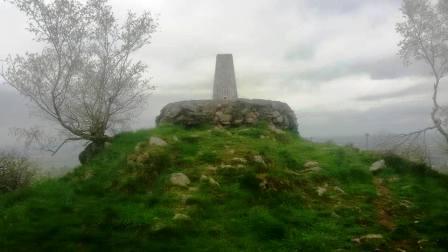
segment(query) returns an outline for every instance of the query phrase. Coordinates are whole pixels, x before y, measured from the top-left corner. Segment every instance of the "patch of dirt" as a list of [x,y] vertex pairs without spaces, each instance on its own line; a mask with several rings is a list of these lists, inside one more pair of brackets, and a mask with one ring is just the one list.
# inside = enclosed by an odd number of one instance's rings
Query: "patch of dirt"
[[[389,189],[382,178],[374,177],[373,182],[376,188],[378,194],[378,198],[374,202],[378,217],[378,221],[380,225],[387,229],[388,231],[392,231],[396,228],[396,224],[394,223],[393,208],[393,204],[394,204],[391,193]],[[393,240],[389,249],[394,249],[394,251],[417,251],[414,243],[410,240]]]
[[378,192],[379,196],[374,203],[377,210],[379,223],[388,230],[391,231],[395,229],[396,225],[394,222],[392,214],[392,199],[390,191],[385,185],[383,179],[374,176],[373,182]]

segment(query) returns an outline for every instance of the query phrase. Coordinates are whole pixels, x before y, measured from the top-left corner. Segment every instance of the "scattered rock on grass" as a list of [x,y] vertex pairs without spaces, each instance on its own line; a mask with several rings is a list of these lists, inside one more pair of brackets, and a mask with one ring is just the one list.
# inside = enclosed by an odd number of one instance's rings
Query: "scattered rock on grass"
[[212,172],[216,172],[217,171],[217,167],[213,166],[209,166],[211,165],[207,166],[206,170],[207,168],[207,171]]
[[190,187],[189,186],[188,191],[193,192],[197,192],[199,190],[198,187]]
[[383,236],[380,234],[370,234],[360,237],[360,239],[361,241],[366,240],[382,239],[383,239]]
[[263,165],[266,166],[266,164],[262,156],[258,155],[255,155],[254,157],[254,161]]
[[343,194],[347,194],[346,193],[344,190],[337,186],[336,187],[335,185],[334,190],[339,192]]
[[207,175],[202,175],[200,179],[201,182],[209,183],[210,185],[217,186],[219,187],[220,185],[218,182],[211,177],[205,176]]
[[170,180],[171,184],[172,184],[177,186],[186,187],[191,183],[190,179],[184,174],[182,173],[173,173],[172,175],[171,173]]
[[309,169],[316,167],[320,167],[320,164],[316,161],[308,161],[304,164],[304,168]]
[[269,124],[269,129],[273,132],[277,134],[283,134],[286,132],[282,130],[271,124],[270,126]]
[[221,169],[231,169],[234,167],[232,165],[222,164],[220,166]]
[[324,193],[327,192],[327,188],[326,186],[324,187],[317,187],[317,190],[316,190],[319,196],[323,196]]
[[240,158],[236,157],[231,160],[236,163],[240,163],[244,164],[248,162],[247,161],[245,158]]
[[162,139],[158,137],[153,137],[155,136],[151,137],[149,141],[150,145],[161,146],[166,146],[167,144],[167,142],[166,142]]
[[352,241],[359,244],[364,242],[368,242],[374,240],[382,240],[383,238],[384,237],[380,234],[369,234],[357,238],[353,238]]
[[371,165],[369,170],[372,172],[376,172],[384,169],[386,166],[385,160],[380,160],[378,161],[377,161]]
[[190,221],[191,219],[191,217],[185,214],[176,213],[173,218],[173,220],[178,221]]

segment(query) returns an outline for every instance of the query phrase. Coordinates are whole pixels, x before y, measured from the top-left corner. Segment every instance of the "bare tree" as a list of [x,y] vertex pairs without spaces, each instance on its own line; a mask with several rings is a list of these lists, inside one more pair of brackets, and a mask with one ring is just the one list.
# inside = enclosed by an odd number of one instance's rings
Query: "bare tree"
[[45,48],[39,53],[27,53],[23,56],[7,57],[6,68],[0,73],[6,82],[32,101],[45,118],[58,123],[67,136],[63,143],[53,151],[57,151],[66,141],[86,140],[98,147],[104,146],[104,143],[110,140],[109,132],[118,125],[128,121],[145,101],[150,90],[154,88],[144,76],[147,67],[141,61],[131,61],[131,54],[149,43],[157,24],[148,11],[139,16],[130,11],[123,25],[119,25],[107,0],[90,0],[85,3],[75,0],[6,0],[25,13],[29,21],[28,29]]
[[433,4],[428,0],[404,0],[401,9],[405,20],[397,25],[395,30],[402,35],[402,39],[399,44],[400,48],[400,54],[406,63],[410,63],[411,60],[422,60],[428,65],[434,78],[432,99],[433,107],[431,114],[431,118],[433,123],[430,127],[407,134],[402,135],[406,140],[415,139],[420,136],[425,135],[427,131],[436,130],[441,134],[444,140],[448,143],[448,109],[440,103],[439,93],[441,81],[448,73],[448,1],[444,0],[439,0],[437,4]]

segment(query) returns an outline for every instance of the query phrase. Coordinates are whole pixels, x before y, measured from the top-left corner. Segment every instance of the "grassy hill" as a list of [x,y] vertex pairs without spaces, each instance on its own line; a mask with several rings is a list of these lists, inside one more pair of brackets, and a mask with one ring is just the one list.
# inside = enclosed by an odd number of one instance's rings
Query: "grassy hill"
[[[185,129],[173,126],[164,126],[153,129],[121,134],[115,137],[111,145],[87,165],[80,166],[63,178],[41,181],[30,187],[16,192],[0,195],[0,251],[261,251],[370,251],[378,248],[383,251],[444,251],[448,246],[448,178],[430,171],[423,165],[411,163],[393,156],[384,156],[328,144],[317,144],[306,141],[291,133],[277,133],[264,126],[249,128],[220,129],[210,128]],[[192,183],[184,187],[174,185],[171,180],[172,173],[184,173]],[[388,168],[374,175],[369,170],[369,165],[380,159],[385,159]],[[148,140],[152,135],[167,141],[167,146],[150,145]]]

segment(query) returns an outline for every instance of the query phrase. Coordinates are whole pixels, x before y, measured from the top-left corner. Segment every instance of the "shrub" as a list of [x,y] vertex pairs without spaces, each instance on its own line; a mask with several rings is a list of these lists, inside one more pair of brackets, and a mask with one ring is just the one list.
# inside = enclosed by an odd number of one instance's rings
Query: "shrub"
[[0,153],[0,193],[9,192],[28,186],[32,181],[35,174],[34,169],[34,165],[25,156],[15,153]]

